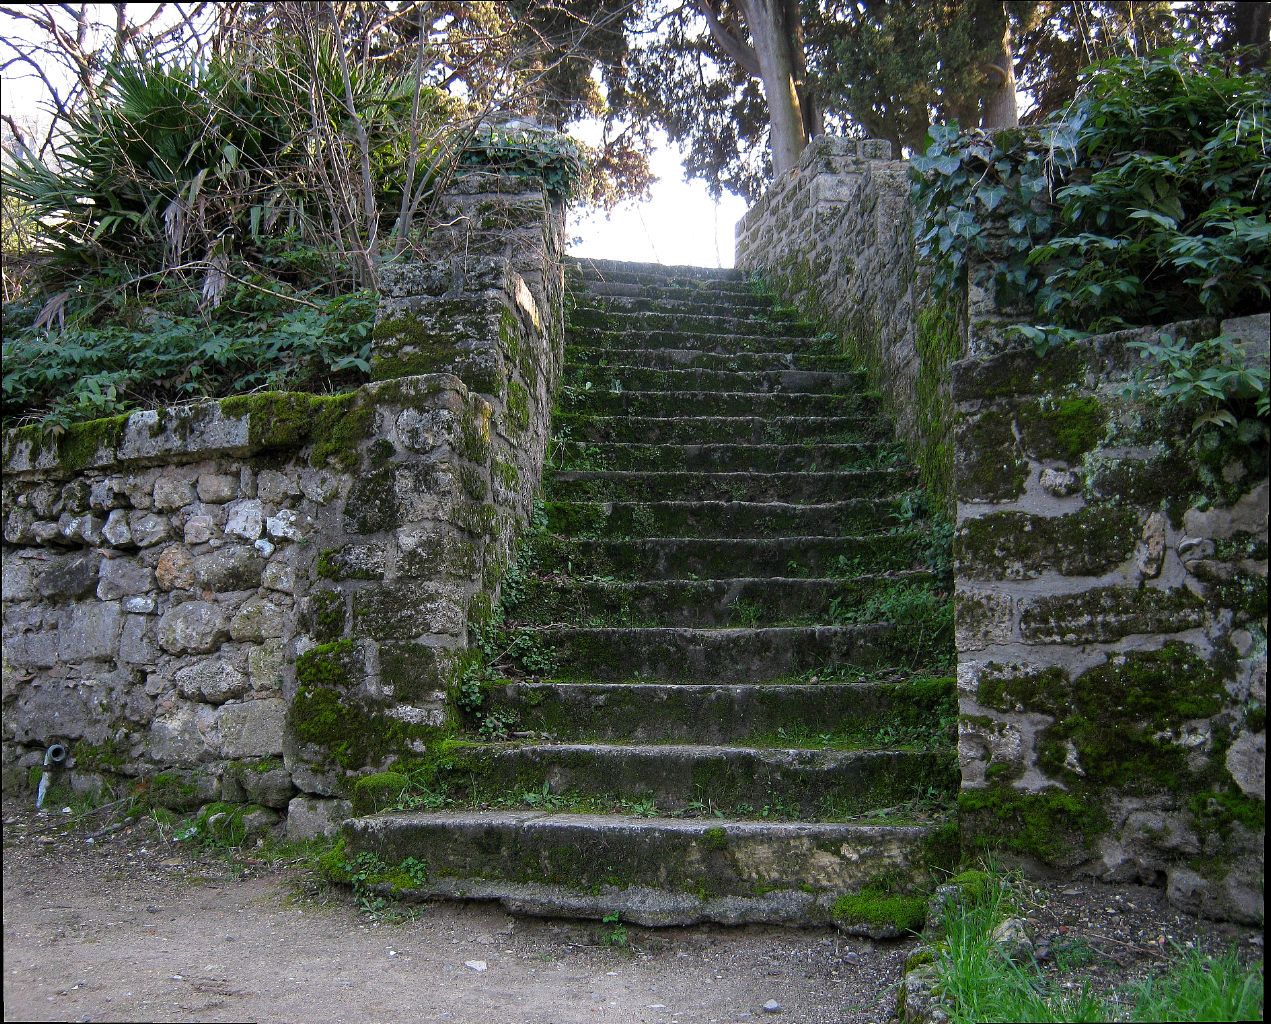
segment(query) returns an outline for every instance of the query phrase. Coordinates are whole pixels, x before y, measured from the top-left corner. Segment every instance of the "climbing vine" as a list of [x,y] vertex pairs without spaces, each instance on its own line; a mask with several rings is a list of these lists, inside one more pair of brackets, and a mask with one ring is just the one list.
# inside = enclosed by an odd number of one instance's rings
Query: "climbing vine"
[[936,288],[945,296],[962,287],[969,270],[1002,308],[1017,309],[1037,325],[1031,338],[1043,348],[1075,331],[1100,331],[1205,316],[1230,317],[1261,311],[1269,298],[1271,231],[1266,215],[1271,166],[1266,129],[1271,77],[1266,71],[1236,73],[1220,56],[1168,50],[1146,57],[1103,62],[1088,69],[1076,104],[1036,126],[993,134],[943,125],[932,130],[928,151],[913,159],[914,193],[921,220],[917,240],[919,256],[932,264]]

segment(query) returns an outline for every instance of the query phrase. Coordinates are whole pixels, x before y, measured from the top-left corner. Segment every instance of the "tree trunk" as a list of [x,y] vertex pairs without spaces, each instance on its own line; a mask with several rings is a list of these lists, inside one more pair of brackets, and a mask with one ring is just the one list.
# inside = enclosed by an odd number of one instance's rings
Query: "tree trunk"
[[759,63],[762,81],[770,112],[770,138],[774,178],[796,165],[807,140],[803,111],[797,83],[797,66],[794,50],[795,41],[790,30],[789,5],[785,0],[740,0]]
[[1018,111],[1015,93],[1016,81],[1013,68],[1013,52],[1010,22],[1001,4],[994,4],[1000,14],[1002,25],[1000,46],[987,70],[990,77],[989,91],[985,97],[980,127],[990,131],[1018,126]]

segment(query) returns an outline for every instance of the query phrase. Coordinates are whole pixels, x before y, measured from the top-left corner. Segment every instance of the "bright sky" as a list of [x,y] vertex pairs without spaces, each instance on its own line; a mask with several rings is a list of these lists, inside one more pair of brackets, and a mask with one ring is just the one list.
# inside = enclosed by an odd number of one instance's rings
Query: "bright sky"
[[717,205],[710,197],[703,181],[684,182],[680,153],[659,131],[651,166],[660,180],[653,186],[650,200],[623,203],[610,214],[571,215],[567,231],[574,241],[569,250],[570,254],[641,262],[732,267],[734,259],[734,227],[747,208],[744,200],[726,193]]

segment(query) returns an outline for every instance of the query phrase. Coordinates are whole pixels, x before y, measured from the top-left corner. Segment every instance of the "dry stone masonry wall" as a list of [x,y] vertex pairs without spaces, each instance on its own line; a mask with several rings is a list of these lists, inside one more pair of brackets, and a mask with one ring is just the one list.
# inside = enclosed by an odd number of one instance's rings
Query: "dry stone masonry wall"
[[1167,333],[1211,337],[1220,331],[1243,338],[1255,358],[1266,359],[1267,316],[1099,336],[1040,356],[1003,341],[1004,314],[979,290],[955,309],[934,302],[914,257],[907,164],[890,159],[886,144],[823,138],[755,205],[737,227],[737,264],[761,276],[867,362],[931,488],[956,512],[955,567],[962,787],[960,814],[965,848],[988,846],[1037,870],[1164,884],[1175,903],[1215,916],[1261,921],[1264,811],[1267,530],[1266,442],[1197,442],[1191,418],[1160,398],[1161,379],[1149,377],[1130,398],[1127,386],[1143,364],[1128,343]]
[[28,780],[51,740],[70,747],[69,783],[81,791],[121,779],[138,779],[157,803],[186,808],[221,800],[261,804],[258,824],[289,807],[292,834],[324,830],[346,812],[347,777],[393,753],[424,749],[448,720],[447,685],[466,648],[469,618],[488,614],[517,532],[528,518],[546,447],[548,416],[562,351],[562,209],[533,180],[476,173],[461,180],[427,253],[384,267],[386,290],[376,328],[374,382],[344,396],[260,393],[187,408],[143,412],[76,426],[56,440],[27,427],[4,436],[4,763],[6,788]]

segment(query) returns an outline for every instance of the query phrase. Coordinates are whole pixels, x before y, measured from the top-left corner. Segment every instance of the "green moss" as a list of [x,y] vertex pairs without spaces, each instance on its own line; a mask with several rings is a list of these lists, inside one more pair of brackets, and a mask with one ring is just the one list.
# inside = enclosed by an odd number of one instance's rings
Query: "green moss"
[[355,469],[359,460],[359,444],[369,438],[374,428],[374,411],[369,402],[358,402],[358,393],[316,398],[312,412],[314,417],[311,433],[313,444],[309,458],[310,464],[316,468],[328,465],[347,470]]
[[702,836],[702,843],[706,848],[714,850],[722,850],[727,848],[728,844],[727,835],[724,829],[720,827],[712,827],[705,830]]
[[959,572],[969,578],[984,579],[1012,578],[1022,572],[1039,572],[1050,566],[1067,575],[1100,575],[1115,568],[1132,556],[1139,537],[1139,520],[1135,510],[1110,503],[1089,505],[1075,513],[1054,517],[1036,516],[1021,512],[1000,512],[970,519],[961,526],[955,538],[955,557]]
[[515,490],[520,480],[520,471],[515,464],[507,460],[496,458],[493,463],[492,471],[495,478],[503,488],[510,491]]
[[921,930],[926,921],[927,901],[925,896],[894,894],[881,889],[868,887],[859,893],[842,895],[836,899],[831,908],[831,916],[837,922],[844,924],[859,924],[895,928],[902,932],[916,932]]
[[328,644],[341,638],[345,632],[346,620],[344,597],[338,590],[317,590],[309,598],[309,609],[314,638],[321,644]]
[[528,391],[519,381],[509,381],[506,407],[509,427],[516,432],[521,432],[528,428],[529,424]]
[[977,691],[977,702],[984,706],[1007,712],[1035,711],[1054,715],[1068,706],[1071,680],[1065,669],[1055,666],[1033,672],[1015,673],[990,663],[981,675]]
[[922,309],[917,316],[915,343],[919,361],[915,392],[918,436],[917,449],[913,454],[924,488],[935,497],[949,519],[954,516],[954,480],[953,447],[948,440],[952,433],[953,413],[949,367],[962,353],[962,334],[956,310],[951,305],[939,304]]
[[1029,464],[1021,455],[1010,420],[997,410],[990,409],[979,413],[968,422],[960,423],[958,432],[957,493],[963,500],[982,501],[1006,501],[1019,497],[1028,478]]
[[970,869],[959,873],[949,878],[945,884],[957,886],[962,890],[962,900],[965,905],[974,905],[983,902],[991,895],[994,879],[992,875],[986,871],[974,869]]
[[1203,834],[1217,833],[1225,838],[1229,835],[1233,824],[1238,823],[1253,832],[1260,833],[1265,831],[1265,801],[1249,797],[1240,792],[1230,791],[1206,790],[1192,796],[1188,802],[1188,808]]
[[355,680],[354,662],[355,650],[353,640],[344,639],[320,645],[301,654],[296,661],[296,678],[302,685],[330,687],[351,685]]
[[351,793],[351,798],[354,812],[358,814],[367,814],[396,805],[411,785],[410,777],[398,771],[385,771],[361,777],[354,782]]
[[81,469],[89,465],[99,451],[116,449],[122,441],[129,414],[122,414],[70,425],[57,439],[58,458],[62,468],[73,471]]
[[1071,397],[1059,399],[1045,399],[1021,404],[1016,410],[1015,418],[1027,449],[1040,458],[1061,460],[1073,464],[1100,442],[1109,418],[1100,402],[1095,397]]
[[128,742],[118,740],[112,737],[100,744],[93,744],[82,742],[75,744],[73,748],[74,762],[76,767],[83,770],[106,772],[116,772],[128,761],[130,754],[130,746]]
[[[1060,722],[1046,730],[1039,745],[1039,762],[1043,768],[1084,788],[1110,787],[1129,792],[1184,791],[1190,788],[1187,750],[1171,739],[1171,730],[1178,730],[1187,720],[1209,718],[1222,708],[1224,688],[1220,674],[1189,645],[1172,641],[1157,651],[1128,652],[1082,674],[1073,684],[1071,708]],[[1066,766],[1069,744],[1077,752],[1082,774]]]
[[984,788],[963,790],[957,798],[965,847],[1002,849],[1053,864],[1073,866],[1087,859],[1092,853],[1095,840],[1108,828],[1108,822],[1101,807],[1075,795],[1055,789],[1026,793],[1001,784]]

